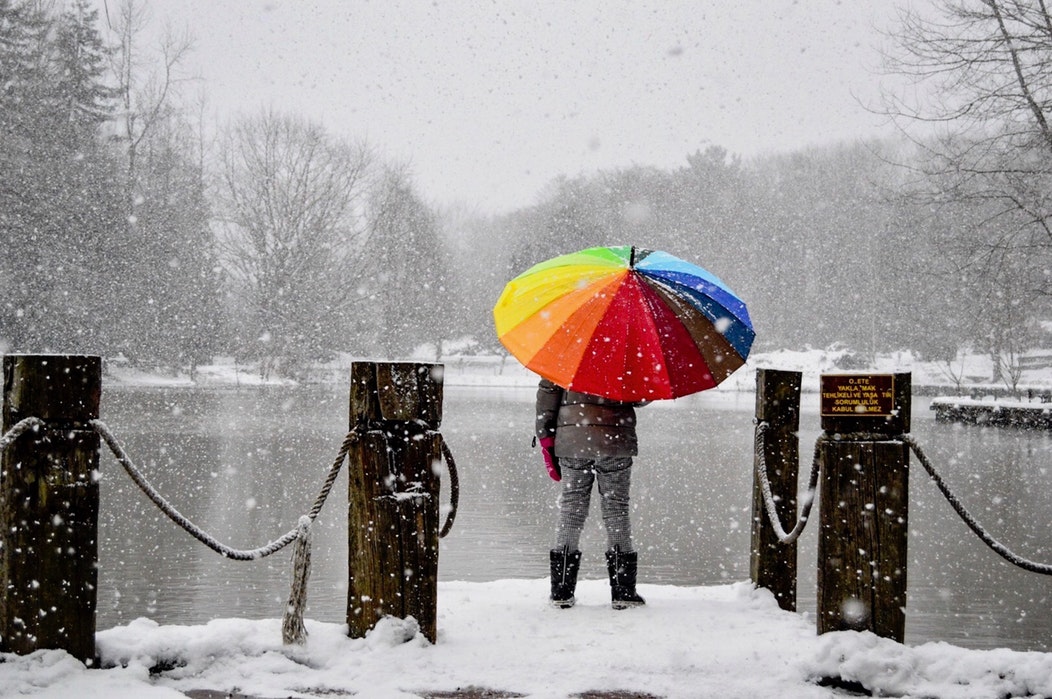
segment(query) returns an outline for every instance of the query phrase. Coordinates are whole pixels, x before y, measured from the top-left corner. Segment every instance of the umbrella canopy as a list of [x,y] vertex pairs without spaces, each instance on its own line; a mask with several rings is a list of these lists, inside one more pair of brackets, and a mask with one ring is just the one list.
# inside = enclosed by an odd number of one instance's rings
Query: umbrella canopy
[[565,388],[624,401],[676,398],[716,386],[745,362],[755,335],[745,304],[712,273],[665,252],[621,246],[592,248],[551,259],[531,267],[506,285],[493,311],[498,339],[525,367]]

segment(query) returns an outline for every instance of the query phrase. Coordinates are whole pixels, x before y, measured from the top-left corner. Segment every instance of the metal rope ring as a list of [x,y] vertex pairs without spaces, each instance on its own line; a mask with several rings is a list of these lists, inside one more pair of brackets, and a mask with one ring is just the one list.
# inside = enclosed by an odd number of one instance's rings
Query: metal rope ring
[[440,532],[439,537],[444,538],[452,528],[457,513],[459,498],[459,479],[454,458],[444,438],[439,434],[442,452],[444,458],[446,462],[450,477],[450,503],[451,509]]
[[398,435],[409,437],[420,435],[438,436],[442,458],[446,463],[450,478],[450,510],[439,534],[439,538],[444,538],[451,530],[457,513],[459,500],[459,478],[454,457],[441,433],[425,421],[421,419],[405,420],[368,420],[362,419],[353,428],[351,434],[359,434],[371,431],[379,431],[389,436]]

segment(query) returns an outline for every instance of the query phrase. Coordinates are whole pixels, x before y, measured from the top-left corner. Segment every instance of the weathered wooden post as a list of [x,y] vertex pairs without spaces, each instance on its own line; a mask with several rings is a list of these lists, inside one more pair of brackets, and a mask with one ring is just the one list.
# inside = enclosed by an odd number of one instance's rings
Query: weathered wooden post
[[42,429],[25,433],[6,448],[0,461],[0,642],[0,650],[24,655],[39,649],[61,649],[91,665],[95,658],[99,489],[98,481],[99,437],[86,421],[98,418],[101,389],[101,359],[95,356],[37,355],[9,355],[4,357],[3,433],[25,418],[36,417],[45,422]]
[[903,440],[894,438],[910,430],[911,375],[907,373],[888,374],[833,374],[821,376],[821,418],[824,435],[818,451],[822,470],[820,490],[820,533],[818,545],[817,624],[819,633],[840,630],[867,630],[902,643],[904,635],[907,580],[908,484],[909,447]]
[[349,453],[349,581],[347,614],[350,637],[363,637],[383,616],[414,617],[428,640],[436,641],[440,482],[436,466],[441,462],[441,437],[438,433],[442,415],[442,366],[438,364],[357,362],[351,365],[350,428],[360,434]]
[[[762,453],[753,457],[763,462],[753,464],[756,469],[764,465],[772,491],[777,499],[777,511],[784,526],[791,527],[796,521],[799,460],[799,442],[798,437],[801,372],[766,369],[757,369],[756,416],[757,423],[766,423]],[[752,582],[771,591],[782,609],[795,612],[797,599],[797,542],[781,543],[766,513],[760,480],[754,473],[750,575]]]

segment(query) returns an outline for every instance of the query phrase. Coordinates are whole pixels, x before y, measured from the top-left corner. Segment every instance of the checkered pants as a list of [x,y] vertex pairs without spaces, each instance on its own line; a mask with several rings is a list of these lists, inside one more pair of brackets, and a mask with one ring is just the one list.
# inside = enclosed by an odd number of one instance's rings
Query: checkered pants
[[556,548],[568,546],[570,551],[579,551],[579,541],[588,513],[593,483],[598,482],[602,516],[607,535],[609,550],[619,546],[621,551],[627,553],[633,551],[629,513],[629,497],[632,461],[631,457],[605,457],[590,459],[559,457],[563,487],[558,501],[559,513]]

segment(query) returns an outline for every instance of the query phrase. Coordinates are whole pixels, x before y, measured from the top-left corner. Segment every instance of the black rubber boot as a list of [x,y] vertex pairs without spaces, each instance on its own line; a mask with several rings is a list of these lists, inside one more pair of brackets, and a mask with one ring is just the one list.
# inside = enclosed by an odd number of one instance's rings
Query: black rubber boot
[[570,552],[567,546],[550,550],[551,589],[550,602],[553,606],[561,608],[571,608],[575,603],[575,590],[581,559],[580,551]]
[[612,605],[613,609],[623,609],[645,605],[645,600],[636,591],[637,567],[637,552],[623,553],[616,547],[612,550],[606,552],[607,566],[611,585]]

